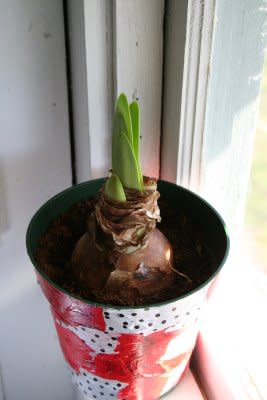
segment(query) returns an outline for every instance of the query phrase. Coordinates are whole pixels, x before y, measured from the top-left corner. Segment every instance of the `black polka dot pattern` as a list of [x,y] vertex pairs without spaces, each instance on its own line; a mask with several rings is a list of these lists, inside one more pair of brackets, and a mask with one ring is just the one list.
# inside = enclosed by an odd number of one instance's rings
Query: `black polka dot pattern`
[[[98,353],[114,354],[118,341],[119,333],[112,333],[112,336],[110,336],[112,329],[110,329],[110,332],[105,332],[90,328],[86,327],[74,327],[68,326],[69,331],[70,330],[81,339],[81,341],[91,348],[93,352]],[[66,327],[66,325],[61,322],[62,326]]]
[[119,399],[119,391],[128,385],[127,384],[113,380],[107,380],[100,378],[102,377],[97,377],[90,373],[82,369],[78,374],[71,370],[72,380],[76,386],[83,394],[88,396],[88,400],[93,398],[94,399],[102,399],[104,400],[110,398]]
[[131,309],[108,309],[104,310],[104,317],[106,325],[106,330],[111,334],[127,333],[148,335],[162,330],[173,331],[178,330],[190,325],[197,320],[201,310],[201,304],[202,304],[206,294],[206,288],[205,288],[189,296],[172,303],[161,305],[157,307],[150,306],[150,307]]

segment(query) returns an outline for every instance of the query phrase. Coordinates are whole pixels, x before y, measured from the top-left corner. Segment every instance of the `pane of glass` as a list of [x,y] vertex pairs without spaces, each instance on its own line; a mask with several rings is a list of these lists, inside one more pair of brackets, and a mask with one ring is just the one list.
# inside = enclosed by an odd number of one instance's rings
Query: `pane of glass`
[[267,274],[267,55],[265,59],[262,82],[262,90],[261,94],[260,105],[254,149],[253,160],[249,185],[245,216],[245,234],[244,239],[247,244],[253,259],[253,267]]
[[254,151],[245,214],[245,219],[243,241],[243,253],[246,258],[246,264],[248,268],[249,285],[247,287],[246,300],[250,307],[250,315],[248,328],[244,330],[248,333],[244,335],[248,344],[244,356],[245,366],[248,375],[247,384],[249,387],[254,389],[257,394],[256,398],[267,398],[267,392],[266,377],[264,365],[267,355],[266,339],[267,335],[266,307],[267,299],[267,56],[266,54],[262,80],[262,87],[258,120],[255,140],[254,145]]

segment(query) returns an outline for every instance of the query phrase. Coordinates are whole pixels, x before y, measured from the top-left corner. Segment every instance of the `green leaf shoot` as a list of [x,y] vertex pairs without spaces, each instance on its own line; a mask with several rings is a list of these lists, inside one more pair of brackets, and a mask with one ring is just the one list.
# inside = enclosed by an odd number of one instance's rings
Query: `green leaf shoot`
[[[135,100],[129,105],[126,95],[122,93],[118,98],[115,110],[113,131],[112,140],[112,171],[115,176],[117,176],[116,181],[120,181],[123,188],[134,189],[139,191],[143,191],[143,178],[140,165],[139,154],[140,128],[139,105]],[[112,192],[111,196],[120,197],[122,198],[120,191],[112,187],[111,187],[109,192]],[[109,186],[107,185],[106,194]],[[112,180],[112,185],[114,184]]]
[[113,132],[113,136],[120,132],[125,132],[131,144],[133,144],[133,138],[132,125],[128,101],[126,96],[123,92],[118,98],[116,105],[115,112],[114,123]]
[[133,148],[130,143],[127,136],[124,132],[121,132],[116,135],[116,139],[114,149],[116,156],[113,160],[112,170],[115,174],[119,176],[123,187],[128,188],[135,189],[141,191],[142,189],[140,182],[139,169],[136,158],[134,153]]
[[105,192],[106,196],[110,198],[111,200],[119,202],[125,202],[126,200],[126,198],[122,184],[118,176],[114,174],[112,176],[107,179],[105,186]]
[[139,124],[139,106],[137,102],[135,101],[133,101],[129,106],[130,113],[131,117],[132,128],[133,136],[133,145],[135,156],[137,161],[139,161],[139,136],[140,138],[139,131],[140,131]]
[[131,118],[132,125],[133,139],[133,147],[138,166],[139,172],[138,170],[139,175],[140,185],[142,189],[143,187],[143,180],[140,161],[140,120],[139,105],[137,101],[133,101],[129,106]]

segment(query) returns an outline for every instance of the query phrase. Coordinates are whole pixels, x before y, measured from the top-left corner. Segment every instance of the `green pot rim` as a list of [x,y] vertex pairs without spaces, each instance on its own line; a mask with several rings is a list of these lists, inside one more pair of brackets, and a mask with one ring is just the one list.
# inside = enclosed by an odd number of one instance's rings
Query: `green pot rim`
[[100,185],[104,183],[107,178],[100,178],[92,180],[74,185],[60,192],[52,197],[41,206],[33,216],[28,226],[26,234],[26,247],[28,255],[33,265],[38,272],[49,284],[65,294],[73,298],[95,307],[120,309],[140,309],[158,307],[173,303],[191,296],[205,287],[213,280],[220,271],[224,264],[228,256],[230,247],[230,240],[227,227],[223,219],[212,205],[201,197],[188,189],[174,183],[159,179],[158,181],[159,187],[162,182],[163,183],[185,192],[196,199],[210,209],[220,223],[224,232],[226,241],[226,246],[224,255],[216,270],[211,274],[209,278],[200,285],[193,289],[173,299],[162,302],[155,303],[139,306],[120,306],[92,301],[76,295],[66,290],[49,278],[40,268],[34,257],[31,244],[31,230],[43,209],[59,198],[67,195],[74,190],[81,189],[91,183]]

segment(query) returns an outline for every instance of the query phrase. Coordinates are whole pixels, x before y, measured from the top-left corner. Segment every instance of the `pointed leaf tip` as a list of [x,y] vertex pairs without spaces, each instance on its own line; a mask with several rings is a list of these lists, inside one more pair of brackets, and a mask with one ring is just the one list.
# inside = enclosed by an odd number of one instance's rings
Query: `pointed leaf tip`
[[118,176],[114,174],[106,181],[105,188],[105,193],[108,198],[114,201],[122,202],[126,202],[126,198],[124,190],[121,182]]
[[123,131],[126,133],[131,144],[133,143],[133,136],[131,119],[129,107],[128,100],[125,94],[121,93],[117,100],[115,112],[114,123],[113,135],[115,135]]

